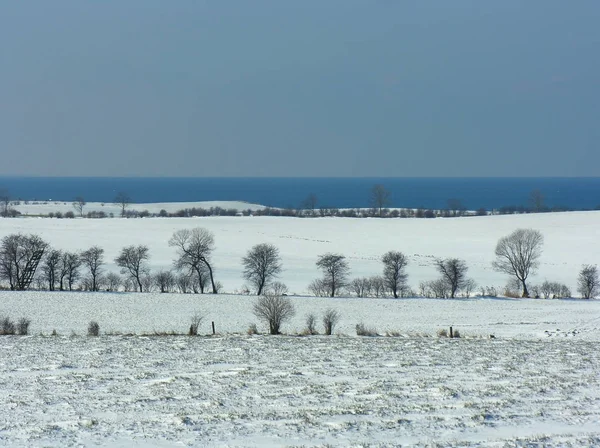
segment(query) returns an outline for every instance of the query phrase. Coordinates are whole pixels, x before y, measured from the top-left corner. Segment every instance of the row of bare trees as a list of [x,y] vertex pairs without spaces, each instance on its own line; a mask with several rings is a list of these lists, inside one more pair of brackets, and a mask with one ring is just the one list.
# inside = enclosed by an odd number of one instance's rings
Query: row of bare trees
[[[97,246],[78,252],[66,252],[55,249],[37,235],[14,234],[6,236],[0,241],[0,279],[7,282],[11,290],[27,290],[41,266],[37,280],[51,290],[72,290],[79,280],[80,289],[92,291],[125,289],[143,292],[157,289],[163,292],[170,292],[176,289],[182,292],[193,291],[203,293],[208,289],[217,294],[221,287],[214,277],[214,269],[211,259],[215,247],[214,234],[203,228],[177,230],[169,241],[169,246],[174,247],[177,255],[173,265],[179,276],[170,271],[160,271],[150,276],[149,261],[149,248],[144,245],[132,245],[123,248],[113,262],[120,268],[125,280],[114,273],[104,274],[104,250]],[[359,297],[376,296],[405,297],[416,294],[408,288],[406,269],[409,259],[400,251],[389,251],[381,257],[383,268],[381,276],[349,280],[350,268],[345,255],[330,253],[319,255],[316,264],[323,276],[309,284],[309,291],[318,296],[334,297],[350,290]],[[522,289],[521,297],[529,297],[528,278],[538,269],[543,245],[543,236],[539,231],[531,229],[518,229],[498,241],[495,251],[494,269],[509,275]],[[283,268],[279,250],[272,244],[262,243],[252,247],[242,259],[243,275],[258,296],[268,291],[280,295],[287,291],[286,286],[276,281]],[[438,280],[420,284],[421,295],[454,298],[460,290],[468,296],[475,289],[475,282],[467,276],[468,267],[465,261],[457,258],[435,260],[435,266],[440,276]],[[599,274],[596,266],[584,265],[578,277],[578,290],[583,298],[594,298],[600,290]],[[564,297],[571,292],[561,285],[547,282],[536,289],[535,295]]]

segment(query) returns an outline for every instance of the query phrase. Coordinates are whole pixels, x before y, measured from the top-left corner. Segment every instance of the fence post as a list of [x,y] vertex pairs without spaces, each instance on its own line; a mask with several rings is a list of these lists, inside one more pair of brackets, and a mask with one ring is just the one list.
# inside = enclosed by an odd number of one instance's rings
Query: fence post
[[453,330],[452,326],[450,326],[450,338],[453,338],[454,337]]
[[215,324],[213,320],[212,323],[212,334],[215,335]]

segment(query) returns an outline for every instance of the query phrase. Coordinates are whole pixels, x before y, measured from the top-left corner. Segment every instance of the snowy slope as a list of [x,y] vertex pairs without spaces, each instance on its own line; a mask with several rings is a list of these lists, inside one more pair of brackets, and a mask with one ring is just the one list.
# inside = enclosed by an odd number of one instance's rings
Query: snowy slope
[[15,231],[39,233],[55,247],[68,250],[80,250],[96,244],[104,248],[109,270],[117,270],[112,261],[122,247],[132,244],[147,244],[150,248],[152,269],[170,268],[175,252],[167,243],[175,230],[202,226],[215,233],[216,249],[214,255],[216,277],[228,292],[239,290],[243,286],[241,259],[249,248],[258,243],[272,243],[280,249],[284,270],[280,280],[287,284],[293,293],[306,293],[308,283],[320,275],[314,264],[318,255],[327,252],[338,252],[347,256],[353,276],[378,275],[381,271],[380,256],[388,250],[400,250],[409,256],[409,284],[416,289],[420,281],[436,279],[438,275],[433,265],[434,257],[458,257],[467,261],[470,275],[479,285],[494,286],[502,290],[507,281],[506,276],[492,270],[491,263],[494,258],[494,249],[498,239],[521,227],[539,229],[546,239],[539,274],[531,279],[532,283],[540,283],[545,279],[566,283],[575,293],[577,276],[582,264],[598,264],[600,260],[600,211],[544,214],[435,219],[372,219],[326,218],[308,219],[273,217],[152,218],[146,219],[65,220],[36,218],[30,219],[0,219],[0,237]]

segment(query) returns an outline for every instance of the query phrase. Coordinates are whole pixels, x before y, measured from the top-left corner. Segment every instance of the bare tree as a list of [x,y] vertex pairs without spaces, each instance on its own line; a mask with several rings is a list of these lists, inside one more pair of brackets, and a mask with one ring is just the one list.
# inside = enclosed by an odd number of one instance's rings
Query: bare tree
[[79,196],[77,197],[76,197],[73,203],[72,202],[73,207],[79,215],[81,217],[83,217],[83,211],[86,204],[87,204],[83,197]]
[[59,283],[60,288],[61,292],[64,288],[65,280],[69,290],[72,291],[73,287],[75,283],[79,277],[79,269],[82,263],[82,262],[78,254],[69,252],[63,252],[61,263]]
[[42,260],[41,269],[42,273],[50,291],[54,291],[57,283],[57,281],[60,276],[60,266],[62,258],[62,252],[58,250],[54,249],[46,250],[46,253]]
[[466,275],[468,270],[468,268],[465,261],[455,258],[443,259],[439,259],[435,262],[437,270],[441,275],[443,281],[447,284],[449,292],[450,298],[455,298],[457,291],[464,287],[467,279]]
[[190,274],[186,273],[181,273],[183,274],[179,274],[176,278],[176,285],[180,293],[185,294],[192,289],[191,282],[192,282]]
[[104,249],[97,246],[92,246],[92,247],[82,252],[79,257],[82,265],[88,270],[90,282],[89,289],[92,291],[99,291],[99,282],[102,272],[102,267],[104,263]]
[[544,196],[540,190],[536,189],[530,193],[530,201],[531,207],[534,212],[539,212],[544,211],[545,207],[545,200]]
[[316,216],[317,198],[316,194],[311,192],[303,202],[302,204],[302,208],[303,208],[310,213],[310,216]]
[[115,259],[115,263],[121,268],[121,274],[126,274],[136,282],[140,292],[144,291],[144,285],[142,281],[143,277],[149,273],[147,262],[149,258],[149,248],[144,245],[140,245],[136,246],[132,245],[123,248],[120,253]]
[[393,294],[394,298],[398,298],[398,292],[406,285],[407,275],[405,271],[408,261],[407,257],[402,253],[398,251],[390,251],[382,256],[382,262],[384,266],[383,278],[386,286]]
[[323,322],[325,333],[325,335],[332,335],[335,326],[339,322],[340,318],[340,314],[335,310],[330,308],[325,311],[323,318]]
[[578,281],[578,291],[584,299],[589,299],[593,298],[597,296],[600,289],[600,278],[597,267],[592,265],[584,265],[581,270],[579,274]]
[[384,208],[388,207],[390,203],[390,193],[384,186],[380,184],[375,184],[371,190],[370,203],[373,208],[378,211],[379,217],[382,217]]
[[105,279],[105,283],[107,290],[112,292],[117,291],[120,289],[122,282],[122,278],[118,274],[113,272],[109,272],[106,276]]
[[336,292],[341,288],[345,286],[347,282],[347,277],[349,273],[349,267],[344,255],[339,254],[328,253],[319,256],[315,266],[321,269],[324,275],[324,280],[328,287],[330,297],[335,297]]
[[32,282],[37,268],[44,254],[48,247],[48,243],[38,236],[33,234],[27,235],[18,233],[5,236],[0,243],[0,278],[7,280],[11,290],[26,290]]
[[500,239],[497,244],[495,251],[496,259],[493,263],[494,269],[515,277],[520,281],[523,289],[522,297],[529,297],[529,294],[526,283],[528,277],[535,272],[539,265],[539,258],[541,257],[543,242],[543,235],[539,231],[532,229],[517,229],[511,234]]
[[326,297],[330,295],[329,281],[322,279],[314,279],[308,286],[308,291],[317,297]]
[[158,271],[154,276],[155,284],[161,293],[167,293],[172,291],[175,286],[176,282],[175,277],[171,271]]
[[261,295],[265,287],[269,284],[271,280],[277,277],[282,270],[281,260],[278,249],[272,244],[263,243],[253,246],[242,260],[244,268],[243,276],[247,280],[257,289],[257,295]]
[[8,217],[12,216],[12,211],[10,205],[11,205],[11,201],[10,196],[7,190],[1,188],[0,193],[0,216],[4,217]]
[[460,199],[452,198],[447,200],[448,206],[448,210],[451,214],[453,216],[462,216],[466,210],[466,207],[465,207]]
[[211,255],[214,249],[214,236],[209,230],[202,228],[196,228],[192,229],[184,229],[176,231],[171,238],[168,245],[177,249],[177,258],[174,263],[176,269],[181,270],[186,270],[197,273],[198,279],[202,277],[204,268],[208,270],[209,275],[214,295],[218,292],[215,284],[212,265],[210,261]]
[[367,297],[371,294],[371,283],[370,279],[365,277],[360,277],[362,278],[357,278],[352,280],[348,285],[348,289],[356,295],[356,297],[362,298]]
[[290,300],[280,296],[270,295],[264,295],[257,299],[257,301],[254,305],[253,310],[254,314],[257,318],[262,320],[269,325],[269,331],[271,335],[275,335],[280,334],[281,325],[286,321],[292,318],[295,314],[295,310],[293,305]]
[[477,288],[477,284],[475,280],[471,278],[465,280],[465,282],[462,289],[463,289],[465,297],[469,298],[473,292]]
[[114,204],[120,207],[121,209],[121,217],[125,217],[126,215],[126,209],[130,206],[131,202],[131,199],[127,193],[123,192],[119,192],[115,197],[114,202]]

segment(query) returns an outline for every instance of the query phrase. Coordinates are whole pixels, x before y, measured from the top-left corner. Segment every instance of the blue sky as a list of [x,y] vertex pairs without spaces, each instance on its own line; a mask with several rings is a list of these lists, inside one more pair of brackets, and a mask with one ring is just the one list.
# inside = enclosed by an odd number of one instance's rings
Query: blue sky
[[600,167],[600,4],[597,0],[473,1],[332,0],[176,1],[60,1],[2,2],[0,8],[0,175],[103,176],[598,176]]

